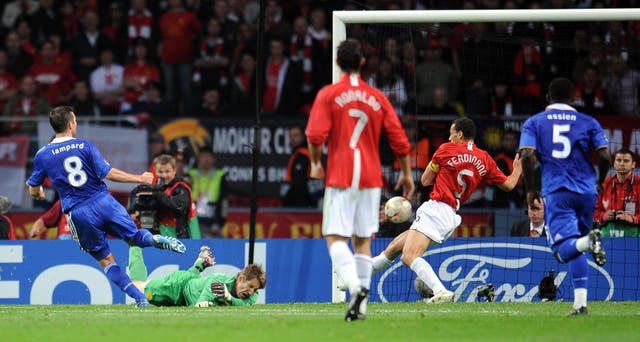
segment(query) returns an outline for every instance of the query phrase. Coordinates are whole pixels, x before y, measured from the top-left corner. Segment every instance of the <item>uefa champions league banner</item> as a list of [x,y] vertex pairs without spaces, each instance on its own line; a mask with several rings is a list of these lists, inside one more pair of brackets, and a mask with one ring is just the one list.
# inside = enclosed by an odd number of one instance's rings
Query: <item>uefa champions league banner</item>
[[[456,293],[456,302],[478,301],[477,288],[490,283],[495,287],[496,301],[540,301],[537,295],[539,281],[551,270],[555,270],[555,282],[559,289],[558,298],[570,302],[573,296],[570,277],[566,265],[560,265],[551,255],[544,239],[518,238],[452,238],[442,245],[429,248],[427,258],[446,287]],[[93,258],[80,250],[74,241],[17,241],[0,241],[0,304],[106,304],[131,302],[121,291],[113,286]],[[267,288],[260,291],[259,303],[330,302],[332,270],[324,239],[267,239],[256,241],[254,260],[265,267],[267,274]],[[589,300],[608,300],[613,301],[640,300],[639,280],[640,260],[639,240],[635,238],[610,238],[603,241],[608,261],[604,267],[595,266],[589,255]],[[186,240],[187,253],[182,255],[147,247],[143,252],[150,278],[163,276],[179,269],[191,267],[201,244],[211,245],[217,264],[204,272],[235,274],[248,262],[248,244],[246,240],[213,239],[209,240]],[[416,301],[420,299],[413,289],[414,274],[397,260],[389,269],[373,276],[370,301]],[[121,265],[127,265],[128,249],[124,241],[112,240],[111,245],[114,255]],[[379,253],[391,239],[374,239],[374,254]]]

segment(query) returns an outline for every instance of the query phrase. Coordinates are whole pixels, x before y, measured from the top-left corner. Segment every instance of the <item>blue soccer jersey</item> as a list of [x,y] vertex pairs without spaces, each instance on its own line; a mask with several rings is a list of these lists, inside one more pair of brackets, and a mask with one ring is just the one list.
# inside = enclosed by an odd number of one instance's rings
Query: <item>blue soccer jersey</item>
[[529,147],[536,149],[542,168],[542,194],[546,195],[559,189],[564,188],[579,194],[596,194],[596,172],[591,159],[591,150],[608,147],[609,143],[599,123],[595,118],[578,112],[569,105],[556,103],[548,106],[546,110],[527,119],[523,125],[520,142],[520,148]]
[[112,167],[104,158],[94,144],[86,140],[65,137],[55,139],[36,153],[33,164],[33,172],[27,183],[31,186],[40,186],[44,181],[45,177],[49,177],[54,187],[58,191],[61,201],[63,212],[68,213],[75,205],[89,200],[98,195],[107,193],[107,187],[103,180],[110,171]]

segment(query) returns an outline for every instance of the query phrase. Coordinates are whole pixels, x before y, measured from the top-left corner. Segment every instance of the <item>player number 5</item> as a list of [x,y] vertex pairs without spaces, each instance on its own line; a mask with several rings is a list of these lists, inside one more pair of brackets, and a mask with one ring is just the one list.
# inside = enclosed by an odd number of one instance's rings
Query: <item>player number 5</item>
[[553,124],[553,135],[552,140],[554,144],[558,144],[562,145],[562,149],[559,150],[555,149],[552,150],[552,157],[559,159],[565,159],[570,155],[571,151],[571,146],[569,138],[565,135],[562,134],[570,131],[570,125],[561,125]]
[[67,177],[70,185],[75,187],[79,187],[85,184],[87,180],[87,176],[86,172],[82,168],[83,166],[82,161],[79,157],[75,156],[65,158],[64,162],[64,168],[68,173]]

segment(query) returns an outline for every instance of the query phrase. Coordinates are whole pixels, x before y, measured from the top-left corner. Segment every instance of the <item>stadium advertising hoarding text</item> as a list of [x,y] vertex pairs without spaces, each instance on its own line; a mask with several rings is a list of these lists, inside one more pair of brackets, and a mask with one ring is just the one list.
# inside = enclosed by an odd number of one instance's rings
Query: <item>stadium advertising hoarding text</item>
[[[551,270],[555,270],[555,281],[560,290],[560,299],[571,302],[573,295],[567,265],[558,264],[549,251],[545,239],[519,238],[451,238],[443,244],[429,249],[427,258],[446,287],[456,292],[458,301],[469,302],[477,300],[477,287],[491,282],[496,290],[496,301],[539,301],[537,287],[541,279]],[[111,284],[95,261],[72,241],[1,241],[0,246],[0,304],[99,304],[126,303],[125,295]],[[268,279],[267,287],[259,299],[259,303],[331,302],[331,266],[324,239],[263,239],[256,243],[255,261],[265,266]],[[604,267],[598,267],[589,259],[589,300],[634,301],[640,300],[638,285],[640,262],[639,240],[635,238],[604,238],[608,261]],[[211,271],[232,274],[237,272],[247,263],[248,245],[246,240],[218,240],[200,241],[186,240],[188,251],[184,256],[150,248],[144,250],[145,261],[151,277],[159,277],[179,269],[185,269],[191,266],[201,244],[206,243],[212,247],[217,263]],[[419,299],[413,290],[414,275],[410,269],[399,264],[397,259],[390,269],[372,277],[371,301],[415,301]],[[111,241],[112,251],[121,264],[126,264],[128,252],[126,244],[121,241]],[[374,239],[373,252],[377,255],[386,245],[390,239]]]

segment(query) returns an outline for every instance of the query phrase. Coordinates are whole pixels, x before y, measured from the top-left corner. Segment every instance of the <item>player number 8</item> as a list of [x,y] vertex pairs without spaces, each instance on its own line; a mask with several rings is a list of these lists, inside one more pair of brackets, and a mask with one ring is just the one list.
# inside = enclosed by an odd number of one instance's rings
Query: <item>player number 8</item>
[[67,177],[70,184],[75,187],[79,187],[85,184],[87,180],[87,176],[86,172],[82,168],[82,161],[79,157],[75,156],[71,156],[64,160],[64,168],[68,173]]

